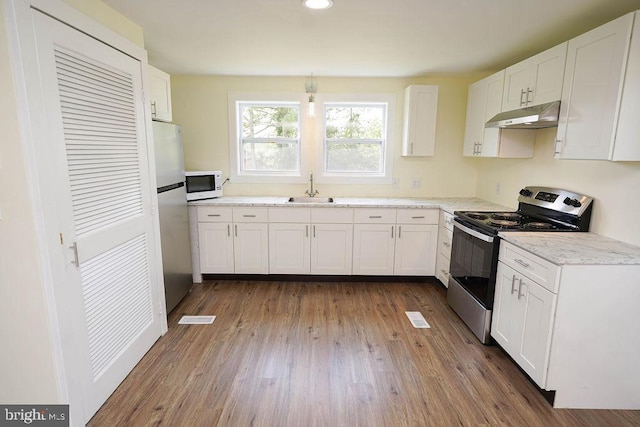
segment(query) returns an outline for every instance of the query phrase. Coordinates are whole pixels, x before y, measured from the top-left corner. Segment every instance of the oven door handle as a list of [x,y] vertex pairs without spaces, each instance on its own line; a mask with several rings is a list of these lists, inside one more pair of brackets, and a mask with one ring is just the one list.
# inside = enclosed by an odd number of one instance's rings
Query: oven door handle
[[483,241],[489,243],[493,242],[494,238],[491,236],[486,235],[465,226],[455,221],[454,222],[454,227],[455,227],[466,233]]

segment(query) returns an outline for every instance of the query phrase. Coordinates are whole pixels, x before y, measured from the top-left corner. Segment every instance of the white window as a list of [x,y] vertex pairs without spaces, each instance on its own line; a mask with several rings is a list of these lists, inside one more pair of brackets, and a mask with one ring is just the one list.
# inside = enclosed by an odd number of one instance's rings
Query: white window
[[302,111],[300,95],[267,94],[255,95],[230,95],[229,100],[231,178],[238,182],[300,182],[305,179],[307,169],[304,160]]
[[395,105],[393,95],[359,95],[322,96],[322,110],[321,142],[317,156],[316,166],[319,182],[334,183],[390,183],[392,174],[391,161],[392,146],[390,137],[393,112]]

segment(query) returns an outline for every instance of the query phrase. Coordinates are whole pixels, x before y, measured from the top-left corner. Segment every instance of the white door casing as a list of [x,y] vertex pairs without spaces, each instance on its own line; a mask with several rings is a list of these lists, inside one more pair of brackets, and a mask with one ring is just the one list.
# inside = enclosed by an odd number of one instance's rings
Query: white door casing
[[25,88],[21,91],[28,115],[23,126],[31,141],[38,200],[35,205],[41,208],[45,245],[43,262],[49,264],[54,301],[52,327],[58,329],[64,368],[61,373],[68,396],[60,396],[71,404],[71,422],[85,424],[162,333],[162,297],[159,291],[162,284],[157,244],[157,219],[152,213],[153,182],[149,165],[142,83],[142,62],[35,10],[13,1],[18,22],[30,22],[31,34],[27,28],[20,33],[19,50]]

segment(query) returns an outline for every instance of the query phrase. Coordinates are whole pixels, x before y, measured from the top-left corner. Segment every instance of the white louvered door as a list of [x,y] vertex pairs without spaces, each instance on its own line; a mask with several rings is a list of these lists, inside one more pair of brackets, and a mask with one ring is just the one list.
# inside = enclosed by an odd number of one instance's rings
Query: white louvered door
[[64,363],[74,371],[81,388],[85,423],[105,401],[160,335],[158,277],[151,198],[152,194],[148,165],[140,62],[37,11],[33,11],[39,64],[47,119],[46,128],[50,135],[49,146],[52,175],[43,190],[58,215],[66,277],[57,279],[56,304],[62,317],[72,331],[75,360]]

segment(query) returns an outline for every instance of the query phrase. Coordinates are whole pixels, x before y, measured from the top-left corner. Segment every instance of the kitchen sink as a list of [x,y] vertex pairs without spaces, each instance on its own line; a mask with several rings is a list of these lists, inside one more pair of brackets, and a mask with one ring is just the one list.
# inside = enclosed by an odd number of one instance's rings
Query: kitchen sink
[[290,197],[288,200],[289,203],[300,203],[317,204],[321,204],[334,203],[334,199],[331,197],[317,197],[299,196],[294,197]]

